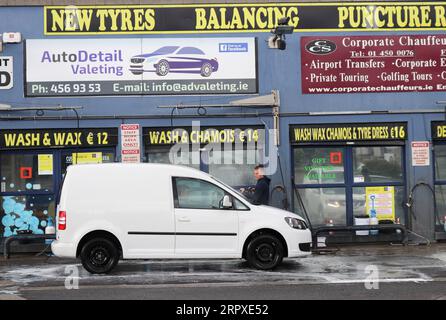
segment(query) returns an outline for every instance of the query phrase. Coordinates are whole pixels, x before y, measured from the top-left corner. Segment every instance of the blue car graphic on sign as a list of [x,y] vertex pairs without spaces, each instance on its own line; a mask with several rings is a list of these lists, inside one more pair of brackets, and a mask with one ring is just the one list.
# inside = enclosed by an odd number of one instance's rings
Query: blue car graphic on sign
[[209,77],[212,73],[217,71],[219,66],[216,58],[209,59],[201,49],[194,47],[168,46],[164,46],[150,53],[133,56],[130,60],[131,64],[129,70],[135,75],[140,75],[144,72],[154,72],[159,76],[165,76],[169,73],[197,73],[204,77]]

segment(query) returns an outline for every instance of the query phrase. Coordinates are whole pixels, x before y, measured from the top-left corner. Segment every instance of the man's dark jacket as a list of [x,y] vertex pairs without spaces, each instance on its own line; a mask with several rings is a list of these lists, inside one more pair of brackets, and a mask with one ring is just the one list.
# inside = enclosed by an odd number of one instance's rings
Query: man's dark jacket
[[253,204],[260,205],[268,205],[269,203],[269,191],[270,181],[271,181],[268,177],[264,177],[258,180],[257,179],[257,183],[255,187],[255,192],[252,194],[248,194],[247,197],[251,200]]

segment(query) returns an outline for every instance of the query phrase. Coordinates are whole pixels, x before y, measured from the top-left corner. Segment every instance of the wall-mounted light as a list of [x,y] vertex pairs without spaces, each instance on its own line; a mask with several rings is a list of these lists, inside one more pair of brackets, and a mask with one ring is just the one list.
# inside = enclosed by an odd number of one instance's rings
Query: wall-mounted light
[[22,37],[20,32],[5,32],[1,34],[0,43],[0,52],[3,52],[3,45],[7,43],[21,43],[22,41]]

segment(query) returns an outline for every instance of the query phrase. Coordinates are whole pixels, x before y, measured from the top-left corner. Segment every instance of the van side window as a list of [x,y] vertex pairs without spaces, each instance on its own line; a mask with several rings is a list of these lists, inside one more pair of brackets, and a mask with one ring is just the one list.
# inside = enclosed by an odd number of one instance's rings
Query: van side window
[[176,208],[197,209],[223,209],[222,204],[223,197],[227,194],[223,189],[211,183],[202,180],[190,178],[173,178],[174,188],[174,202]]

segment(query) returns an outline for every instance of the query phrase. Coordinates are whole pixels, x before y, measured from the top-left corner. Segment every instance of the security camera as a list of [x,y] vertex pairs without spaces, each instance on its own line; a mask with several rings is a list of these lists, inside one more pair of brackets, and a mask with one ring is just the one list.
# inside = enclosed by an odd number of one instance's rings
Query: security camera
[[290,34],[292,34],[294,30],[294,28],[293,26],[283,25],[279,25],[270,32],[273,33],[277,35]]
[[285,17],[278,20],[278,24],[275,28],[271,30],[271,33],[281,36],[280,35],[288,34],[292,34],[295,26],[289,25],[288,24],[290,20],[290,18],[289,17]]
[[278,25],[288,25],[289,21],[290,21],[290,17],[284,17],[278,20]]
[[283,17],[277,21],[278,25],[273,29],[272,28],[271,32],[275,36],[271,36],[268,40],[268,44],[269,48],[284,50],[286,49],[286,45],[285,36],[287,34],[292,34],[294,30],[294,26],[288,24],[290,20],[290,17]]

